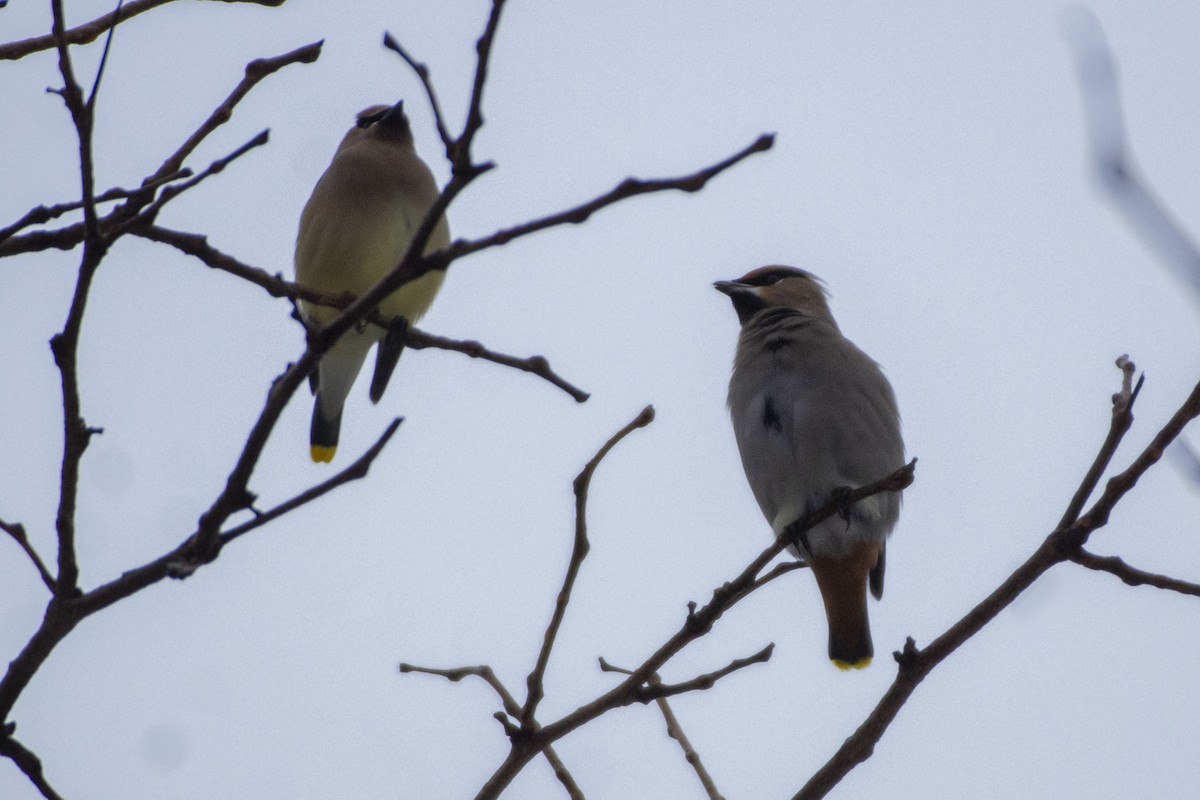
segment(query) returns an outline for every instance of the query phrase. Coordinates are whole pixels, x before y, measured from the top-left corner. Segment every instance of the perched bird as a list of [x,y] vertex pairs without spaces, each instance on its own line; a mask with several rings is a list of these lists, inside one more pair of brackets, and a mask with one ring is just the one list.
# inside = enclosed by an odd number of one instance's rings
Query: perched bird
[[[327,294],[363,294],[401,262],[419,226],[440,193],[430,170],[416,153],[412,132],[401,101],[392,106],[371,106],[358,114],[356,123],[344,137],[302,212],[295,250],[295,272],[299,283]],[[429,308],[445,276],[442,270],[434,270],[405,285],[387,297],[378,307],[383,318],[390,321],[386,335],[377,325],[362,325],[345,333],[322,358],[309,383],[316,396],[310,432],[311,456],[314,462],[330,462],[336,451],[344,403],[371,346],[379,342],[370,394],[372,402],[379,402],[402,351],[408,323],[417,321]],[[301,311],[307,323],[324,326],[340,314],[337,309],[301,302]],[[425,247],[426,255],[446,247],[451,239],[445,217],[439,220]]]
[[[804,514],[834,499],[841,493],[884,477],[905,463],[899,416],[893,390],[878,365],[840,332],[827,304],[825,292],[815,275],[783,265],[757,268],[736,281],[718,281],[713,286],[730,297],[742,325],[727,400],[746,477],[761,509],[776,535]],[[791,550],[811,566],[823,598],[829,629],[828,657],[842,670],[869,666],[873,653],[866,603],[867,586],[878,600],[883,592],[885,541],[896,522],[901,500],[896,493],[882,493],[854,504],[805,533]]]

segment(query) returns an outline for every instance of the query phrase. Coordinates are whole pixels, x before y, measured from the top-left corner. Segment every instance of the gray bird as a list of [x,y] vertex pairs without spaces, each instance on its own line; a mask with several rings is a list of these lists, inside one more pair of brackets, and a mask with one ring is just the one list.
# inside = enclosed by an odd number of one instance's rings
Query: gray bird
[[[905,464],[896,399],[879,365],[841,334],[828,306],[825,291],[813,274],[787,266],[767,266],[752,271],[736,281],[718,281],[713,286],[730,297],[742,325],[727,400],[746,477],[761,510],[777,535],[797,518],[837,497],[839,492],[878,480]],[[791,550],[809,564],[819,585],[829,625],[829,657],[841,670],[867,667],[873,655],[866,600],[867,587],[878,600],[883,590],[886,539],[898,519],[900,496],[885,492],[859,502],[808,531]]]
[[[412,132],[400,101],[393,106],[375,105],[359,113],[355,124],[344,137],[301,214],[295,253],[295,269],[298,282],[325,293],[362,295],[399,264],[423,219],[440,194],[432,173],[416,153]],[[372,402],[379,402],[403,349],[408,323],[417,321],[429,308],[444,278],[444,271],[434,270],[401,287],[380,303],[379,312],[390,323],[386,335],[377,325],[364,325],[347,332],[322,358],[310,384],[316,396],[310,433],[311,457],[315,462],[330,462],[336,452],[344,403],[372,345],[379,342],[370,394]],[[340,313],[337,309],[300,302],[305,321],[318,326],[326,325]],[[439,220],[425,248],[426,255],[446,247],[451,239],[445,217]]]

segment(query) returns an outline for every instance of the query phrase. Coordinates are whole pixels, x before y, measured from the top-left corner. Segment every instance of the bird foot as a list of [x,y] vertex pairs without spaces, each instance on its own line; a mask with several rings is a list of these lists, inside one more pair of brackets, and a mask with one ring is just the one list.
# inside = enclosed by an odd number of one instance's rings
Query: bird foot
[[831,500],[835,502],[838,506],[837,511],[838,516],[846,522],[847,529],[849,529],[851,518],[852,503],[850,499],[852,488],[848,486],[840,486],[834,488],[831,493]]

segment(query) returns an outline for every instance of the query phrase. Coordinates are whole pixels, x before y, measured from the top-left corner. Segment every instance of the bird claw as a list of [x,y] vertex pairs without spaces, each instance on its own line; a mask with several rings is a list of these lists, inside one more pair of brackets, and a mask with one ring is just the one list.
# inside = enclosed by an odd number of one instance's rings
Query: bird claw
[[793,537],[795,542],[799,543],[803,550],[803,560],[807,562],[811,556],[812,552],[808,534],[808,530],[802,530]]
[[837,504],[837,513],[846,523],[847,530],[849,528],[851,519],[852,503],[849,498],[852,489],[848,486],[840,486],[834,488],[831,493],[831,500]]

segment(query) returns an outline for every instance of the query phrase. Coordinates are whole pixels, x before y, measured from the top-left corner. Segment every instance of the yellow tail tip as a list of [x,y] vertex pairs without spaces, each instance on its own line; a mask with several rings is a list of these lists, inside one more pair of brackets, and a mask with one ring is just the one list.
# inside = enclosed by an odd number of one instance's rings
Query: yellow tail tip
[[872,661],[872,657],[867,657],[853,662],[837,659],[832,659],[832,664],[842,671],[857,670],[865,669],[871,665]]
[[316,445],[312,445],[310,451],[311,458],[313,462],[322,463],[328,463],[332,461],[336,452],[336,447],[332,447]]

